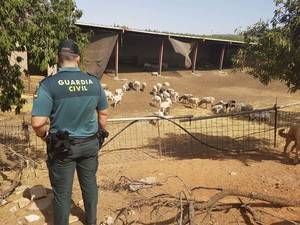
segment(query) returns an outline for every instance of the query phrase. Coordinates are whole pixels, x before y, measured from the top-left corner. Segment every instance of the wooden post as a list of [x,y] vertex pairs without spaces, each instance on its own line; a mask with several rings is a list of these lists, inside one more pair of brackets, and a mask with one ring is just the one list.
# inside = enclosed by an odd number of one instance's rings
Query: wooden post
[[225,45],[222,46],[222,47],[220,59],[219,70],[222,70],[223,69],[223,65],[225,52]]
[[116,41],[115,48],[115,74],[116,78],[118,76],[119,62],[119,36]]
[[162,40],[160,48],[159,59],[159,75],[161,75],[162,69],[163,58],[164,50],[164,40]]
[[197,41],[193,52],[193,56],[192,69],[192,73],[195,73],[196,69],[197,58],[198,52],[198,43]]

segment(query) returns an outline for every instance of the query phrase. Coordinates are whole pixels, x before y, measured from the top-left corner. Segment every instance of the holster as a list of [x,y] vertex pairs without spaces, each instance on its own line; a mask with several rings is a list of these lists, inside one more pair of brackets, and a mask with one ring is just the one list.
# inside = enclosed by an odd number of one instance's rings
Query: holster
[[52,159],[56,157],[65,157],[69,155],[71,155],[71,140],[67,131],[63,131],[59,130],[55,134],[51,134],[46,138],[47,148],[47,152],[49,159]]
[[104,129],[100,128],[99,128],[97,133],[97,137],[99,142],[99,149],[101,148],[106,138],[108,138],[109,134],[109,132]]

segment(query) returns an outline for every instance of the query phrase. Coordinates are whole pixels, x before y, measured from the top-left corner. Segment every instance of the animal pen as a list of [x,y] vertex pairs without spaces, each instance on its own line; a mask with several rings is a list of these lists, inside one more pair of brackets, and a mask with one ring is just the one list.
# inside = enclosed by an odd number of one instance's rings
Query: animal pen
[[[262,150],[266,150],[277,146],[278,142],[283,139],[277,140],[277,131],[281,128],[287,128],[293,123],[300,122],[300,103],[297,103],[279,107],[275,106],[270,108],[256,110],[249,112],[233,113],[214,116],[209,116],[195,117],[191,115],[161,118],[157,117],[153,117],[117,119],[109,119],[107,128],[110,132],[110,136],[106,141],[100,153],[101,162],[105,164],[152,159],[186,159],[200,157],[208,153],[221,152],[240,154],[252,152],[259,154]],[[0,143],[10,147],[15,151],[22,153],[26,152],[35,158],[45,158],[46,152],[46,147],[44,142],[40,139],[36,137],[31,127],[25,121],[23,124],[17,125],[6,123],[0,125]],[[251,120],[249,115],[254,113],[261,114],[267,113],[271,116],[268,120],[262,119]]]

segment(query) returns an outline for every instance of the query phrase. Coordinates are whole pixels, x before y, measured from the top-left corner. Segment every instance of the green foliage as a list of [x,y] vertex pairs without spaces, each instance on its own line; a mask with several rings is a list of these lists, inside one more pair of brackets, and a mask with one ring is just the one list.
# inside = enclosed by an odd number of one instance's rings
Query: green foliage
[[246,44],[244,48],[240,50],[235,60],[236,65],[246,69],[263,83],[267,85],[272,80],[279,80],[283,82],[288,86],[290,91],[294,92],[300,89],[300,0],[275,0],[276,8],[273,19],[270,21],[260,21],[247,29],[248,30],[243,33]]
[[56,64],[57,46],[63,40],[69,37],[74,38],[82,48],[87,42],[87,35],[80,34],[80,29],[74,23],[81,17],[82,12],[76,8],[74,0],[6,0],[0,2],[0,92],[0,107],[1,111],[10,111],[14,105],[17,114],[20,110],[25,101],[21,97],[24,87],[22,83],[20,68],[16,65],[10,65],[8,58],[13,51],[22,51],[26,50],[28,53],[28,59],[30,63],[37,66],[41,71],[47,69],[48,64],[51,66]]

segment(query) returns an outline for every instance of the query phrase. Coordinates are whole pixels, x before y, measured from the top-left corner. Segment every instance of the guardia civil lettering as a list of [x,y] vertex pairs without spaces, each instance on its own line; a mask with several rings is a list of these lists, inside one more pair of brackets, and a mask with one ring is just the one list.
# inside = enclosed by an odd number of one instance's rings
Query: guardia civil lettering
[[86,80],[58,80],[58,84],[62,86],[63,85],[68,85],[66,86],[73,85],[88,85],[93,84],[93,81],[90,79]]

